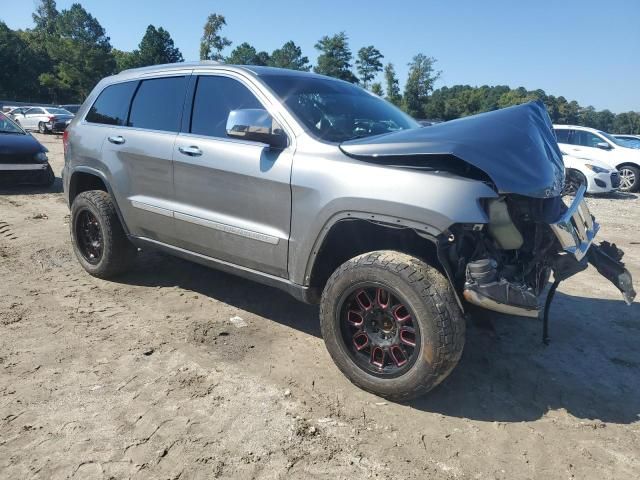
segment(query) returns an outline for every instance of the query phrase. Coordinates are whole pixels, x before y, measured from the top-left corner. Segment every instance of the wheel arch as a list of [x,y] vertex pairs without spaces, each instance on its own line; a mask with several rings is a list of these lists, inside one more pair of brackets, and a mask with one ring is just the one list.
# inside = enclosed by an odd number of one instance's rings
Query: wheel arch
[[320,233],[309,256],[305,273],[304,282],[312,291],[321,292],[332,273],[341,265],[348,260],[364,253],[379,250],[393,250],[408,254],[419,258],[443,273],[451,280],[447,266],[440,260],[438,244],[443,232],[427,225],[395,217],[357,212],[342,212],[327,223]]
[[99,170],[90,167],[80,166],[71,173],[69,181],[67,199],[70,207],[77,195],[85,191],[94,190],[100,190],[108,193],[115,207],[116,212],[122,226],[126,234],[129,235],[129,231],[117,202],[116,198],[104,173]]

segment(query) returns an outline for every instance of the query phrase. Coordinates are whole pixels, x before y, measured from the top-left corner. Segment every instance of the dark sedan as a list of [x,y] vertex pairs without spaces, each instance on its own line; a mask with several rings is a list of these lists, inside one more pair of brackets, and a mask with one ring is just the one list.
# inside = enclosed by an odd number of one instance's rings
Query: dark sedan
[[55,182],[55,176],[47,158],[47,149],[31,135],[27,133],[17,124],[4,114],[0,112],[0,185],[35,184],[49,186]]

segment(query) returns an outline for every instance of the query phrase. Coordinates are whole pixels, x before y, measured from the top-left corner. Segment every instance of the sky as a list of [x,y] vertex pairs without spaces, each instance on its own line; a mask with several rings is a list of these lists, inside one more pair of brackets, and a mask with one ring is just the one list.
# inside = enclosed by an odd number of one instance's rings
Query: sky
[[[442,75],[435,87],[459,84],[480,85],[507,85],[513,88],[542,89],[547,93],[618,113],[631,110],[640,111],[640,0],[525,0],[384,0],[323,0],[319,1],[289,0],[77,0],[105,27],[115,49],[135,50],[149,23],[167,29],[186,60],[198,60],[201,31],[209,13],[223,14],[228,22],[222,34],[234,42],[232,47],[246,41],[260,50],[270,51],[293,39],[314,64],[318,54],[313,45],[323,36],[345,31],[348,35],[353,53],[363,46],[373,45],[385,55],[384,62],[393,62],[403,85],[411,58],[419,52],[435,58]],[[0,18],[12,29],[31,27],[35,0],[0,0]],[[59,10],[68,8],[74,0],[57,0]]]

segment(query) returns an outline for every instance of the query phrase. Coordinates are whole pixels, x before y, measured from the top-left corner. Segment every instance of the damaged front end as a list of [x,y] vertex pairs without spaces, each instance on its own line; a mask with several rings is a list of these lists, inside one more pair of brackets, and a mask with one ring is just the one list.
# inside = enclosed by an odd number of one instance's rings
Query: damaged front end
[[[496,194],[495,198],[478,199],[489,221],[481,224],[454,223],[438,239],[438,257],[456,291],[470,303],[494,311],[537,318],[543,308],[546,314],[558,283],[587,268],[589,263],[621,291],[626,302],[631,303],[635,297],[631,276],[621,261],[623,252],[609,242],[593,243],[599,228],[584,199],[585,185],[580,188],[571,202],[567,205],[561,197],[565,178],[564,164],[549,117],[543,104],[538,101],[472,116],[425,128],[401,131],[376,137],[352,140],[339,145],[344,153],[358,160],[389,166],[441,173],[446,172],[490,185]],[[555,282],[548,288],[552,273]]]
[[583,199],[585,188],[581,187],[571,204],[567,207],[560,197],[541,199],[512,195],[505,195],[487,201],[485,206],[489,222],[481,225],[454,225],[440,243],[441,259],[447,263],[454,282],[467,302],[493,311],[530,317],[538,317],[545,304],[544,298],[552,273],[554,281],[554,292],[558,283],[586,269],[590,263],[622,292],[625,301],[630,304],[635,297],[631,276],[621,261],[623,252],[609,242],[593,243],[599,227]]

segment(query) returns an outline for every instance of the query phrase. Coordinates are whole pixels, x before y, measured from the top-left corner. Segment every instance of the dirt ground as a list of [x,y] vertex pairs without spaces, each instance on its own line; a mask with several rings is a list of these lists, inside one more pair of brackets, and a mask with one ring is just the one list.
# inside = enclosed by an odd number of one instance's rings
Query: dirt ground
[[[640,304],[626,307],[619,293],[591,268],[561,285],[551,315],[551,346],[541,344],[541,322],[530,319],[495,315],[489,328],[470,325],[463,359],[452,375],[427,397],[405,404],[394,404],[353,387],[333,365],[320,337],[317,308],[298,303],[284,293],[155,252],[142,252],[133,271],[115,281],[101,281],[86,274],[74,258],[68,239],[68,215],[59,178],[52,189],[19,188],[0,191],[0,479],[198,478],[459,479],[640,479]],[[640,198],[634,194],[588,200],[602,227],[600,237],[614,241],[626,251],[626,264],[640,281]],[[38,136],[47,146],[58,177],[63,163],[61,140],[53,136]]]

